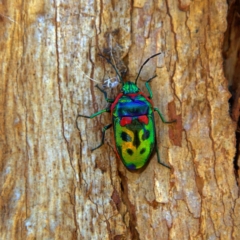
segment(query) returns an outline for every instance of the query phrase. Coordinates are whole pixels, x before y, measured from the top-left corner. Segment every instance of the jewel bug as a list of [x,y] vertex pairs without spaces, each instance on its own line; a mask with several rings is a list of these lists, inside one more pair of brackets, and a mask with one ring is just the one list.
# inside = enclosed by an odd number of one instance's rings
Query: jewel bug
[[105,131],[113,126],[114,132],[115,147],[116,153],[128,170],[136,170],[144,168],[148,163],[155,149],[157,153],[158,162],[169,169],[170,167],[161,161],[157,146],[156,129],[154,118],[154,112],[157,112],[163,123],[173,123],[177,121],[166,121],[159,109],[154,106],[152,99],[153,95],[149,83],[156,75],[147,80],[145,84],[149,94],[147,97],[137,86],[137,81],[144,66],[150,59],[155,57],[162,53],[158,53],[153,55],[144,62],[140,68],[140,69],[134,83],[129,81],[128,82],[124,82],[117,69],[111,61],[111,60],[104,56],[100,55],[102,57],[113,67],[122,85],[121,91],[115,99],[109,99],[105,90],[101,89],[97,84],[96,87],[104,94],[105,100],[109,103],[108,107],[89,116],[79,114],[76,120],[77,122],[78,117],[93,118],[105,112],[110,112],[113,122],[103,127],[101,143],[96,147],[91,150],[93,151],[104,145]]

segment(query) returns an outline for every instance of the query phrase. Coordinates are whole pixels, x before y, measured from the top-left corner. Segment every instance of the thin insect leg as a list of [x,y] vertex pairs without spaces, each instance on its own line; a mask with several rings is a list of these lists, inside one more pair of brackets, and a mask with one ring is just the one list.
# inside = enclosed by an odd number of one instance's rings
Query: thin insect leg
[[113,64],[116,68],[117,69],[116,63],[112,52],[112,36],[113,35],[109,34],[110,42],[110,54],[113,61]]
[[104,95],[106,101],[110,103],[113,103],[115,101],[113,99],[109,99],[107,96],[107,92],[102,89],[97,85],[94,86],[99,89]]
[[155,146],[157,154],[158,163],[170,169],[171,169],[171,167],[161,161],[159,152],[157,143],[157,139],[156,141],[156,145]]
[[92,81],[99,83],[101,82],[90,77],[83,72],[82,72],[86,77]]
[[110,112],[109,108],[107,108],[102,110],[101,110],[89,116],[79,114],[77,117],[83,117],[92,119],[93,118],[105,112]]
[[151,100],[153,96],[151,88],[149,84],[150,81],[158,75],[156,75],[154,76],[148,80],[145,84],[146,87],[149,93],[149,97]]
[[80,131],[80,129],[78,127],[78,123],[77,122],[79,117],[83,117],[92,119],[93,118],[105,112],[110,112],[110,109],[108,108],[101,110],[95,113],[90,116],[83,115],[79,114],[76,119],[76,125],[78,130]]
[[161,119],[163,123],[169,124],[177,122],[175,121],[177,120],[170,121],[166,121],[162,114],[158,108],[154,108],[154,111],[158,111],[157,112]]
[[98,55],[101,56],[103,58],[112,66],[119,78],[121,83],[123,83],[123,82],[122,78],[117,69],[111,61],[111,60],[101,54]]
[[162,53],[158,53],[153,55],[145,61],[140,68],[140,69],[136,78],[135,83],[137,86],[137,81],[142,69],[143,69],[144,66],[150,59],[155,57],[161,54]]
[[104,144],[105,134],[106,130],[108,130],[111,126],[112,128],[112,122],[111,124],[104,126],[102,130],[102,139],[100,144],[96,147],[90,150],[93,151],[99,148]]

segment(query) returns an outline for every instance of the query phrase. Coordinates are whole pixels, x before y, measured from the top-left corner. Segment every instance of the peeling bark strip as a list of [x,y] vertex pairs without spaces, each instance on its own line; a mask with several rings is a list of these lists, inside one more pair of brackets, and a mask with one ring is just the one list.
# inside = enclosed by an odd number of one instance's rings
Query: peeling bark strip
[[[235,126],[229,116],[228,100],[230,96],[223,72],[222,50],[224,34],[227,27],[227,4],[224,0],[182,1],[115,1],[39,1],[27,1],[9,0],[0,3],[1,58],[0,105],[0,155],[1,165],[0,179],[1,205],[0,239],[167,239],[240,239],[240,203],[233,164],[235,149]],[[103,82],[107,79],[115,76],[111,68],[100,59],[97,54],[107,49],[119,50],[120,54],[116,57],[122,72],[127,67],[126,79],[134,80],[141,64],[147,57],[162,51],[161,57],[157,62],[153,62],[144,68],[139,79],[139,88],[144,89],[144,81],[156,73],[158,77],[151,83],[155,104],[170,120],[173,115],[180,119],[180,124],[173,133],[159,121],[155,122],[161,157],[171,164],[172,172],[160,166],[154,157],[144,172],[135,174],[126,171],[122,164],[117,160],[113,151],[112,132],[106,134],[106,145],[91,154],[90,149],[99,142],[101,128],[112,120],[105,114],[93,121],[85,120],[78,121],[80,132],[76,129],[75,120],[78,113],[90,114],[106,107],[102,95],[95,91],[94,82],[89,80],[85,75]],[[116,97],[118,89],[109,90],[109,97]],[[111,46],[106,37],[110,32],[113,37]]]

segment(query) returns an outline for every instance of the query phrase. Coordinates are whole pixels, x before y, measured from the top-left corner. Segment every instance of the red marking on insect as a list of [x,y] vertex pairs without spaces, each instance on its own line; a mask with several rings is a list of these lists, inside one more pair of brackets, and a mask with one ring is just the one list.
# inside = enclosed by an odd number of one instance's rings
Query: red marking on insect
[[139,95],[141,95],[146,98],[147,101],[153,106],[154,106],[154,104],[152,100],[145,94],[143,92],[139,92]]
[[145,115],[140,116],[138,117],[138,121],[141,123],[148,124],[149,120],[147,116]]
[[131,123],[132,121],[132,117],[122,117],[120,121],[120,124],[122,127],[126,125]]
[[138,94],[139,93],[131,93],[129,94],[126,95],[132,98],[136,97]]
[[121,97],[123,96],[123,93],[119,93],[118,95],[112,104],[110,108],[111,112],[112,115],[113,111],[113,110]]

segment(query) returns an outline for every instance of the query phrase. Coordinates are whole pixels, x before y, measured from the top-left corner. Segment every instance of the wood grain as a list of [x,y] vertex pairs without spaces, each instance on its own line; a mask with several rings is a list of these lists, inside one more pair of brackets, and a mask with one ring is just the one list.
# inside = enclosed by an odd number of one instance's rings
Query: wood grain
[[[239,239],[240,204],[233,163],[235,152],[235,125],[230,118],[228,100],[230,95],[223,71],[222,44],[227,25],[227,4],[224,0],[182,1],[162,0],[110,1],[27,1],[9,0],[0,2],[0,45],[1,49],[0,114],[0,153],[1,169],[0,178],[1,206],[0,239],[189,239]],[[154,102],[167,119],[177,118],[177,123],[171,126],[164,125],[156,115],[157,134],[162,161],[171,165],[171,171],[158,164],[155,154],[145,171],[139,173],[128,172],[116,157],[112,138],[112,129],[107,131],[104,146],[93,152],[89,151],[101,142],[101,128],[111,122],[111,116],[107,113],[92,119],[78,118],[78,130],[75,122],[78,114],[91,115],[107,106],[103,94],[94,87],[96,83],[87,77],[91,77],[102,84],[105,79],[116,76],[115,71],[97,54],[109,52],[115,53],[118,68],[129,68],[124,80],[134,80],[142,63],[154,53],[163,52],[158,58],[153,59],[144,67],[139,80],[139,87],[146,91],[143,82],[157,74],[151,84]],[[108,96],[114,98],[121,88],[109,89]]]

